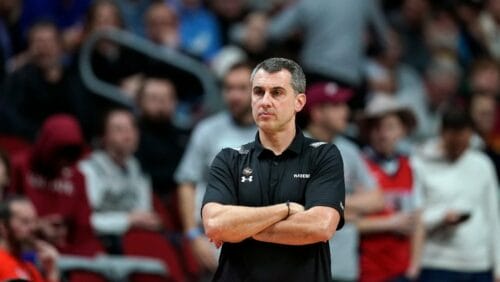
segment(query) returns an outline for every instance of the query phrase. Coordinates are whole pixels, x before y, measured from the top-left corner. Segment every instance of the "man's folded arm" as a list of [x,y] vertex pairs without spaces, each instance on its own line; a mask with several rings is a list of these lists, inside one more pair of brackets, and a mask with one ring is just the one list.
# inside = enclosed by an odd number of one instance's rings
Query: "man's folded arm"
[[213,202],[209,202],[204,205],[202,211],[203,223],[207,237],[216,242],[239,242],[250,237],[287,217],[289,209],[285,203],[261,207],[253,207],[230,205],[225,205]]
[[255,240],[272,243],[291,245],[305,245],[320,242],[324,242],[330,239],[334,234],[340,221],[341,215],[336,209],[325,206],[315,206],[305,211],[294,214],[290,216],[285,220],[279,221],[253,236]]

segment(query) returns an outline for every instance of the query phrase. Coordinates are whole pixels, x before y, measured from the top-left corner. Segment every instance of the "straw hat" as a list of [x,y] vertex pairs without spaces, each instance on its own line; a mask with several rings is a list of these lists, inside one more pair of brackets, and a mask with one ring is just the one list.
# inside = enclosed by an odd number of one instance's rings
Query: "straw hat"
[[362,131],[368,132],[375,123],[381,118],[386,116],[390,114],[394,114],[398,115],[406,129],[408,133],[415,129],[417,122],[415,115],[412,110],[408,107],[402,104],[394,98],[390,96],[386,95],[375,95],[368,103],[365,108],[364,113],[360,117],[360,126]]

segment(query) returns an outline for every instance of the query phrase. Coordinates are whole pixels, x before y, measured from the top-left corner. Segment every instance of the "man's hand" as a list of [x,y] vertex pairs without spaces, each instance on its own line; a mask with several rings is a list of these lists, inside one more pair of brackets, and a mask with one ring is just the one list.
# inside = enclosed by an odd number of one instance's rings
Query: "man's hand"
[[199,236],[191,241],[191,246],[194,253],[199,263],[209,270],[213,272],[217,269],[217,261],[214,255],[214,252],[209,241],[207,237],[203,236]]
[[158,215],[152,212],[138,211],[134,211],[129,214],[129,220],[131,227],[141,228],[143,229],[156,231],[162,228],[161,220]]
[[46,274],[47,281],[54,282],[59,281],[60,277],[57,265],[57,261],[59,257],[57,250],[53,246],[48,243],[41,240],[35,240],[34,244],[37,255],[42,267]]

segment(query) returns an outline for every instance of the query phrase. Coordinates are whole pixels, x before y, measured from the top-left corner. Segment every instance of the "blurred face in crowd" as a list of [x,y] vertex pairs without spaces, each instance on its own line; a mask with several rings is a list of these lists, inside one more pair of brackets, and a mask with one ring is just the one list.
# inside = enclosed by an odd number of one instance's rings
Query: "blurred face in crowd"
[[382,155],[389,156],[393,154],[397,148],[398,142],[404,137],[405,133],[405,129],[403,124],[400,118],[397,114],[393,113],[384,116],[378,119],[370,130],[370,143],[374,150]]
[[450,73],[440,73],[427,78],[427,92],[429,100],[431,106],[436,107],[446,102],[457,93],[459,84],[459,79],[457,75]]
[[177,102],[177,97],[175,89],[173,85],[169,80],[163,79],[155,79],[151,78],[145,80],[139,102],[142,114],[146,119],[157,121],[169,121],[175,113]]
[[405,19],[408,23],[413,24],[420,24],[425,18],[428,14],[429,7],[429,3],[425,0],[406,0],[403,2],[402,11]]
[[472,98],[470,107],[471,117],[473,121],[475,128],[481,136],[486,137],[491,133],[493,129],[495,124],[496,112],[496,101],[494,97],[490,95],[474,95]]
[[226,105],[231,114],[237,121],[241,121],[251,113],[251,85],[250,80],[251,70],[247,67],[239,67],[229,71],[225,76],[223,82],[223,98]]
[[315,124],[317,124],[321,127],[334,134],[338,134],[343,132],[346,129],[350,112],[348,105],[345,103],[326,103],[321,105],[313,106],[310,114]]
[[489,94],[497,96],[500,95],[500,71],[496,65],[492,64],[484,67],[480,69],[473,72],[470,81],[472,91],[476,93],[480,93]]
[[288,70],[284,69],[277,72],[270,73],[261,68],[254,75],[252,83],[252,111],[254,119],[260,130],[267,132],[278,132],[286,130],[295,125],[295,116],[304,106],[306,102],[306,97],[304,93],[296,93],[292,86],[292,79],[291,74]]
[[211,0],[211,5],[218,15],[220,15],[228,19],[235,19],[239,17],[242,13],[245,7],[245,4],[243,0]]
[[465,128],[461,129],[443,129],[441,135],[443,148],[445,155],[449,160],[454,161],[458,159],[465,151],[469,146],[470,138],[472,134],[472,130],[469,128]]
[[123,110],[118,110],[109,114],[107,118],[103,140],[105,150],[113,156],[120,158],[126,158],[133,154],[136,150],[138,143],[138,133],[134,117],[130,112]]
[[35,27],[30,31],[29,38],[29,52],[33,59],[34,63],[38,66],[43,69],[62,64],[60,61],[62,53],[62,48],[58,32],[55,26],[49,25],[41,25],[36,27]]
[[37,218],[36,211],[32,203],[26,200],[15,200],[10,205],[10,209],[11,215],[7,222],[0,224],[0,229],[2,232],[2,238],[7,238],[8,242],[15,248],[19,248],[30,244],[34,241],[37,222]]
[[177,47],[179,39],[178,32],[178,21],[177,16],[173,10],[168,7],[163,3],[158,3],[150,6],[147,12],[146,17],[146,32],[150,40],[157,44],[164,44],[171,47]]
[[97,31],[111,29],[115,28],[119,28],[121,25],[120,13],[117,7],[110,2],[103,2],[98,4],[95,8],[94,12],[90,19],[90,31]]

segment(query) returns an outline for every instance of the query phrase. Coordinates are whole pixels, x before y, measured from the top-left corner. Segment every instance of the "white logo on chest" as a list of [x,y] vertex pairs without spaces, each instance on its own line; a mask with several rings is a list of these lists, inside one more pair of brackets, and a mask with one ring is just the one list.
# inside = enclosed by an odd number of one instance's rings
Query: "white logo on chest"
[[310,178],[310,174],[293,174],[293,177],[296,178],[306,179]]
[[241,176],[241,181],[242,183],[247,182],[252,182],[253,180],[253,176],[251,175],[247,177],[243,176]]

